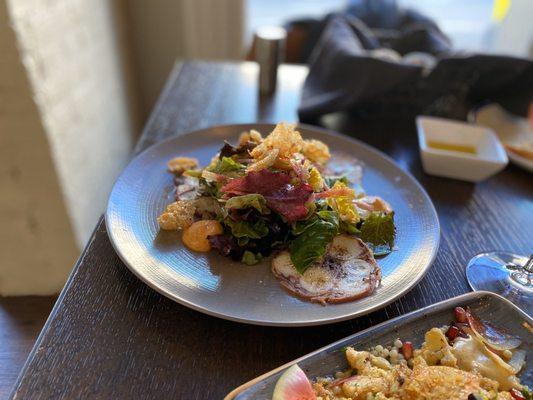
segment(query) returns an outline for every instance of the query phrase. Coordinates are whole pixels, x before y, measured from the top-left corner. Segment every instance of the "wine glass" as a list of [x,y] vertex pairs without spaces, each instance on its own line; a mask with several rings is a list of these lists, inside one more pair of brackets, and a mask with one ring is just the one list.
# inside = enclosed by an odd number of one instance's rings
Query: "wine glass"
[[517,255],[509,252],[499,251],[481,253],[475,256],[470,260],[466,268],[467,279],[473,290],[484,290],[496,293],[506,298],[518,306],[529,315],[533,315],[533,253],[528,257]]

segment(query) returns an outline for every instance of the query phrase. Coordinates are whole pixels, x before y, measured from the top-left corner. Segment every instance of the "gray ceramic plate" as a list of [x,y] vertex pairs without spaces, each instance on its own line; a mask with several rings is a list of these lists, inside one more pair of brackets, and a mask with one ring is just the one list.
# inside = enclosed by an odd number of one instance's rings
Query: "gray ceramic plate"
[[523,342],[521,346],[527,353],[525,370],[521,372],[520,377],[522,383],[531,386],[533,379],[533,370],[532,365],[533,359],[532,336],[522,325],[525,321],[533,326],[533,319],[506,299],[490,292],[472,292],[427,307],[375,326],[320,349],[269,372],[239,387],[226,396],[225,400],[256,400],[270,399],[277,381],[282,372],[288,367],[296,362],[304,370],[309,378],[330,375],[334,372],[348,368],[344,354],[340,349],[347,346],[353,346],[357,349],[367,349],[378,344],[389,345],[397,338],[412,341],[416,346],[420,346],[423,341],[425,332],[433,327],[438,327],[449,323],[453,318],[453,309],[457,306],[469,307],[481,318],[503,327],[509,332],[522,338]]
[[214,253],[201,254],[188,251],[181,243],[178,232],[159,232],[156,218],[173,199],[172,176],[166,172],[166,161],[177,155],[196,157],[205,166],[221,147],[223,140],[236,141],[241,132],[252,128],[266,134],[274,127],[269,124],[249,124],[212,127],[170,139],[153,146],[137,156],[128,166],[115,184],[109,200],[106,216],[108,234],[118,254],[131,271],[155,290],[182,304],[208,314],[236,321],[265,325],[290,326],[316,325],[353,318],[385,306],[412,288],[422,277],[431,264],[437,252],[440,233],[437,215],[429,197],[412,176],[405,172],[388,157],[364,144],[344,136],[308,126],[298,127],[304,137],[320,139],[329,145],[332,152],[342,152],[360,160],[364,164],[363,185],[367,193],[378,195],[389,201],[394,209],[397,228],[397,251],[378,261],[382,269],[383,283],[371,296],[354,302],[337,305],[323,306],[302,301],[286,293],[271,274],[268,259],[259,265],[248,266],[233,262]]

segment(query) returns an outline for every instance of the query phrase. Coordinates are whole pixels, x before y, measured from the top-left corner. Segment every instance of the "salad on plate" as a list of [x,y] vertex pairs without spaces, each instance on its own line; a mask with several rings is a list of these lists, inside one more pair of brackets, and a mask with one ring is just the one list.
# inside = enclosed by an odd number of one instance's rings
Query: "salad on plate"
[[175,201],[167,206],[158,219],[161,230],[182,230],[182,242],[191,250],[198,252],[218,251],[222,255],[244,264],[254,265],[271,256],[271,268],[274,275],[285,289],[301,299],[324,304],[351,301],[371,294],[380,283],[381,271],[374,257],[385,256],[393,250],[396,232],[393,210],[387,202],[379,197],[366,195],[361,186],[362,167],[357,161],[346,155],[331,155],[327,144],[314,139],[304,139],[293,124],[279,123],[267,137],[254,130],[242,133],[237,144],[225,143],[208,165],[202,168],[195,158],[179,156],[168,161],[168,171],[174,175]]

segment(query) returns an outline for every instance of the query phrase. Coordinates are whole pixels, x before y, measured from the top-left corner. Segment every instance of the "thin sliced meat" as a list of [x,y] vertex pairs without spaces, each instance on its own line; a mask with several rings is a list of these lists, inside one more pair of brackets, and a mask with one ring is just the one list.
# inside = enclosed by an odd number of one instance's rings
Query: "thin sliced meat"
[[291,178],[288,174],[279,172],[273,172],[266,169],[258,171],[250,172],[243,177],[231,180],[219,190],[229,197],[255,193],[263,195],[266,200],[268,207],[280,214],[290,223],[306,217],[308,213],[308,209],[306,205],[313,192],[312,187],[306,183],[295,186],[290,183]]
[[375,212],[382,212],[386,214],[390,214],[393,210],[389,203],[377,196],[364,196],[364,197],[354,200],[354,203],[357,208],[358,213],[361,218],[366,219],[370,213]]
[[379,283],[381,279],[381,271],[368,247],[358,238],[344,234],[336,236],[328,247],[326,254],[322,259],[311,266],[302,275],[297,271],[291,261],[289,251],[283,251],[272,260],[272,271],[282,286],[292,294],[305,300],[324,304],[329,303],[339,303],[352,301],[370,295]]

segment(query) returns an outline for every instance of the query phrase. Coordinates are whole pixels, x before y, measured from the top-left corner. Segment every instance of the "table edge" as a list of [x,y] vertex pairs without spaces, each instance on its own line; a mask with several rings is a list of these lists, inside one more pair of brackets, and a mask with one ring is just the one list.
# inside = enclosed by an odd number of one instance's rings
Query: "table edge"
[[35,342],[19,374],[8,399],[15,399],[19,388],[29,366],[39,349],[41,342],[42,342],[47,331],[62,305],[62,301],[64,298],[74,279],[78,272],[79,267],[83,262],[90,249],[92,244],[101,228],[105,226],[104,216],[101,215],[84,249],[77,260],[68,278],[55,303],[53,308],[48,317]]

